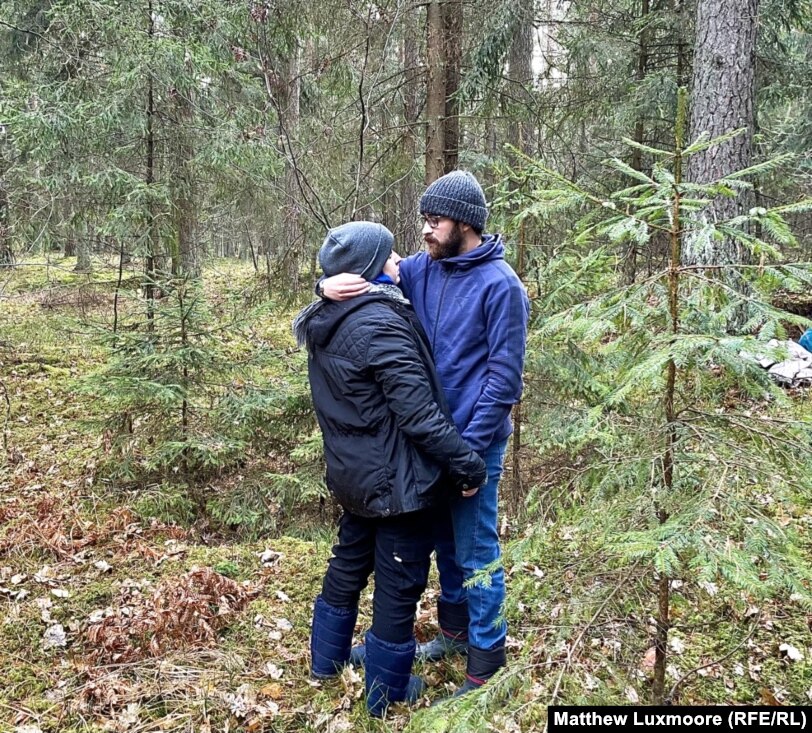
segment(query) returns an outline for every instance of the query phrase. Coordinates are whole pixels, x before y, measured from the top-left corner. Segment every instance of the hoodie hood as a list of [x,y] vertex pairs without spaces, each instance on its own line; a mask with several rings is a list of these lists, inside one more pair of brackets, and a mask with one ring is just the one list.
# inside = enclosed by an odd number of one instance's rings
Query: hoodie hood
[[488,261],[493,260],[504,259],[505,248],[501,234],[487,234],[483,236],[482,242],[479,246],[472,250],[463,254],[453,257],[444,259],[439,261],[442,266],[455,269],[467,269]]

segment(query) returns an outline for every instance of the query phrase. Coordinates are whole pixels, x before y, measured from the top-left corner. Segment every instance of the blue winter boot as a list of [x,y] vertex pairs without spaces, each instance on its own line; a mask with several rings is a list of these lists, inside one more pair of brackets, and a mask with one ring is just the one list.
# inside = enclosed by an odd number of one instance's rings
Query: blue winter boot
[[349,660],[353,633],[359,609],[344,609],[331,606],[319,595],[315,602],[310,644],[312,665],[310,674],[317,679],[328,679],[336,676]]
[[387,642],[378,638],[370,631],[366,633],[365,654],[365,683],[367,699],[367,707],[370,715],[374,717],[382,717],[390,704],[404,701],[414,703],[425,691],[425,683],[418,677],[410,674],[415,654],[416,645],[414,639],[401,644]]
[[[458,654],[466,655],[468,646],[468,630],[469,618],[467,602],[455,604],[442,600],[438,600],[438,618],[440,630],[436,637],[426,642],[418,643],[416,649],[416,659],[420,662],[435,662],[447,656]],[[364,667],[366,651],[364,644],[360,644],[352,647],[349,663],[356,667]]]

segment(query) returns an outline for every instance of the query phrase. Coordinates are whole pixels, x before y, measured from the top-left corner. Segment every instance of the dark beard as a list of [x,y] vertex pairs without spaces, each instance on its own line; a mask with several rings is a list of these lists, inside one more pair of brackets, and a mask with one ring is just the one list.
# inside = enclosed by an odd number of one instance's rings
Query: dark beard
[[461,251],[463,243],[463,234],[459,222],[455,222],[453,227],[450,232],[448,240],[444,243],[440,243],[435,240],[429,244],[429,255],[434,260],[439,260],[446,259],[458,256]]

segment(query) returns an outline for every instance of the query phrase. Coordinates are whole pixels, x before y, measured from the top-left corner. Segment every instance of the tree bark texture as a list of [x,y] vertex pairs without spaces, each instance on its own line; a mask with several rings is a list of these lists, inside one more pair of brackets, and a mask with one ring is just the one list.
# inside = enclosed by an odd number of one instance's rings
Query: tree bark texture
[[[759,0],[699,0],[697,6],[695,46],[693,68],[690,125],[690,140],[694,140],[704,131],[713,138],[738,128],[747,128],[745,133],[727,142],[694,155],[688,160],[687,181],[706,183],[751,165],[754,117],[755,53]],[[683,249],[683,264],[715,265],[745,262],[747,253],[732,240],[712,241],[703,247],[696,238],[687,237]],[[734,198],[718,198],[708,208],[705,214],[711,223],[727,220],[749,209],[754,200],[751,192],[745,192]]]
[[91,229],[88,225],[83,226],[76,239],[76,251],[77,261],[73,271],[80,273],[90,273],[92,268],[91,259],[91,248],[90,243]]
[[417,252],[421,246],[420,227],[418,223],[418,193],[414,170],[417,157],[417,129],[420,112],[419,80],[417,72],[420,62],[418,37],[415,32],[417,27],[415,22],[407,22],[404,27],[404,35],[401,52],[402,67],[405,75],[402,112],[405,126],[401,146],[404,174],[403,184],[399,188],[400,203],[399,208],[401,219],[399,230],[404,254],[411,254]]
[[444,171],[445,143],[446,79],[445,69],[446,57],[442,11],[439,0],[431,0],[427,6],[426,26],[427,30],[427,73],[425,183],[428,185],[442,175]]
[[516,108],[515,114],[511,115],[508,130],[508,143],[527,155],[532,153],[532,139],[533,127],[529,120],[531,119],[532,90],[534,81],[532,68],[534,0],[519,0],[515,5],[515,12],[518,16],[511,42],[508,63],[508,103]]
[[463,7],[462,0],[449,0],[442,5],[442,20],[445,50],[445,95],[443,172],[446,173],[456,169],[458,165],[460,130],[460,116],[459,102],[455,95],[459,89],[462,53],[461,42],[463,27]]
[[[645,23],[650,11],[650,0],[641,0],[640,18],[644,24],[638,36],[639,47],[638,52],[635,79],[639,83],[645,80],[648,67],[648,57],[649,29]],[[630,240],[624,261],[624,274],[626,283],[631,284],[635,282],[637,270],[637,244]],[[642,112],[638,112],[633,135],[634,142],[643,144],[645,136],[645,124]],[[642,171],[643,167],[642,152],[641,148],[632,148],[631,167],[638,171]]]

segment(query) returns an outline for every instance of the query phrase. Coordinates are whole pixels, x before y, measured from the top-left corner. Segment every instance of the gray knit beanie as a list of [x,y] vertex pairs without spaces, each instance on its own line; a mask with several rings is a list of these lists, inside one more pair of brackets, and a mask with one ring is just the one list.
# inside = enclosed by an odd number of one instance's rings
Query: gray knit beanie
[[347,223],[329,230],[319,253],[319,262],[324,273],[327,277],[342,273],[350,273],[359,275],[370,282],[381,273],[394,245],[394,238],[391,232],[381,224],[365,221]]
[[428,186],[420,201],[420,214],[442,216],[468,224],[480,231],[484,230],[488,212],[484,192],[476,179],[470,172],[457,170],[443,176]]

